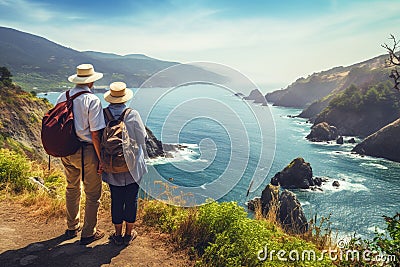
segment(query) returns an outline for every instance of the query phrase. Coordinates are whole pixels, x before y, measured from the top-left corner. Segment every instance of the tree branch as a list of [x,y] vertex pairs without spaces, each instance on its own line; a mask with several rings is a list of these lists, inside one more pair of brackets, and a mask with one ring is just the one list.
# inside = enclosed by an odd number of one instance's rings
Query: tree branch
[[391,34],[389,39],[393,40],[393,45],[391,46],[385,43],[382,45],[381,46],[387,50],[389,54],[389,58],[391,63],[396,66],[400,66],[400,55],[396,55],[396,51],[400,42],[400,41],[397,41],[395,37]]
[[389,54],[389,60],[391,64],[395,66],[394,70],[393,68],[391,72],[391,73],[389,77],[393,79],[395,84],[393,88],[399,91],[400,91],[400,75],[396,67],[398,66],[400,66],[400,51],[397,51],[399,48],[400,41],[396,40],[395,35],[391,34],[389,39],[391,39],[393,43],[391,46],[385,43],[381,46],[387,50]]

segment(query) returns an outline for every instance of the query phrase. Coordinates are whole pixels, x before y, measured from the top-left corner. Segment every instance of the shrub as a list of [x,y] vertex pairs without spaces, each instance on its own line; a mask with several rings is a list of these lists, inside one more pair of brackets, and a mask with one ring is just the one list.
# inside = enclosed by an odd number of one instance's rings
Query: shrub
[[214,202],[210,202],[195,209],[191,209],[187,217],[180,224],[174,234],[174,238],[180,247],[192,247],[198,256],[202,255],[209,244],[215,242],[217,235],[224,232],[225,230],[230,228],[232,224],[239,220],[246,219],[247,215],[243,208],[238,206],[235,202],[226,202],[220,203]]
[[[302,252],[306,250],[315,251],[315,257],[319,259],[321,252],[312,244],[299,238],[288,235],[271,223],[265,220],[257,220],[248,218],[245,210],[234,202],[210,202],[197,208],[186,209],[151,200],[147,202],[144,211],[143,221],[149,225],[157,226],[171,233],[173,239],[180,248],[187,249],[198,258],[197,265],[202,266],[332,266],[332,264],[326,257],[322,260],[302,260]],[[278,251],[282,249],[288,253],[284,256],[287,258],[290,251],[297,250],[299,254],[299,260],[289,261],[282,261],[277,258],[276,252],[271,260],[268,253],[266,261],[259,260],[259,251],[267,248],[269,252],[273,250]]]
[[243,208],[238,206],[236,202],[225,202],[219,203],[215,202],[211,202],[204,205],[199,208],[197,223],[205,226],[210,234],[215,235],[224,231],[230,227],[234,223],[238,220],[246,219],[247,214]]
[[13,151],[6,149],[0,149],[0,185],[2,188],[9,187],[13,192],[18,193],[22,192],[24,189],[31,190],[33,189],[33,185],[29,182],[28,177],[31,165],[27,158]]
[[[264,220],[256,220],[248,218],[243,208],[232,202],[218,204],[215,202],[204,206],[199,209],[199,219],[202,218],[202,223],[210,226],[211,233],[215,233],[215,236],[206,248],[200,262],[202,266],[333,266],[329,260],[325,259],[321,261],[302,261],[301,256],[302,251],[309,250],[315,251],[317,260],[321,254],[315,246],[297,237],[287,235],[273,225]],[[269,253],[266,257],[265,261],[259,260],[259,256],[264,257],[264,252],[259,255],[259,251],[264,251],[266,248],[268,252],[283,250],[287,253],[284,257],[288,259],[288,253],[293,250],[299,251],[300,260],[290,261],[282,261],[277,258],[277,253],[273,253],[272,260]]]
[[384,216],[387,226],[386,233],[375,233],[375,237],[373,240],[375,247],[381,250],[388,255],[394,255],[396,259],[395,264],[400,265],[400,213],[397,213],[395,216],[391,217]]
[[164,203],[164,202],[153,200],[148,200],[143,209],[143,221],[145,225],[157,227],[164,232],[171,233],[176,230],[178,226],[187,216],[187,211],[182,208]]

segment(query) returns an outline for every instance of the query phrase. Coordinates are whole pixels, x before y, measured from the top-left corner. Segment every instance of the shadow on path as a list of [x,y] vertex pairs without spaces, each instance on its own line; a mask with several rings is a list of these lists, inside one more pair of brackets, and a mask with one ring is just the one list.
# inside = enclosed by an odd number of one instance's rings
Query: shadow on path
[[111,260],[118,255],[126,247],[122,246],[116,246],[108,241],[106,237],[86,246],[79,245],[79,239],[75,238],[70,240],[65,240],[64,234],[55,238],[39,242],[32,243],[23,248],[6,251],[0,254],[0,265],[3,266],[58,266],[78,266],[89,267],[100,266],[103,264],[110,264]]

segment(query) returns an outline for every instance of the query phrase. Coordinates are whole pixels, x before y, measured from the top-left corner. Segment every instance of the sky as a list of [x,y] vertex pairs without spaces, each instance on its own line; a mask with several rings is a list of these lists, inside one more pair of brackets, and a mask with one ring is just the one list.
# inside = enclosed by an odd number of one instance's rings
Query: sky
[[108,0],[64,1],[42,0],[0,0],[0,26],[8,27],[41,36],[59,44],[81,51],[98,51],[123,55],[138,53],[164,60],[186,63],[197,61],[213,62],[226,65],[243,73],[256,83],[263,91],[284,88],[299,78],[337,66],[347,66],[386,53],[381,44],[389,42],[390,33],[400,37],[400,0],[287,0],[283,1],[269,0],[238,1],[230,0],[200,0],[196,1],[170,0],[152,0],[132,1]]

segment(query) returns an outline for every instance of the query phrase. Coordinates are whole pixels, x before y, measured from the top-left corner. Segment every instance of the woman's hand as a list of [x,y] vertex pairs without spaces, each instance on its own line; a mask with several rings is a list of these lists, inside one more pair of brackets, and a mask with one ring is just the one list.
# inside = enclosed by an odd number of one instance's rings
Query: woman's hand
[[101,175],[103,172],[104,171],[102,162],[100,160],[98,166],[97,174]]

